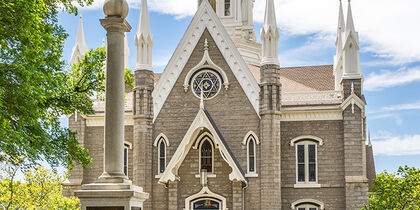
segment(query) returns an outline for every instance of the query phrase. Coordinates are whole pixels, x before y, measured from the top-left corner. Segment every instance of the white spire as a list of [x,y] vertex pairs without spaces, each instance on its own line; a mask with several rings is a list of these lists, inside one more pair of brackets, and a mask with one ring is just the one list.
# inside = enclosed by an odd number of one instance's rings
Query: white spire
[[348,10],[346,27],[345,34],[345,40],[343,50],[343,64],[344,62],[343,69],[344,67],[343,75],[343,79],[361,79],[363,76],[361,70],[359,52],[359,39],[358,34],[355,30],[350,0],[348,0]]
[[128,59],[130,54],[129,45],[128,47],[127,35],[125,31],[124,36],[124,68],[128,68]]
[[82,15],[80,15],[80,20],[75,44],[73,48],[72,55],[70,61],[71,64],[73,64],[81,60],[82,58],[88,50],[88,48],[85,41],[84,31],[83,28]]
[[141,8],[138,27],[138,30],[135,37],[135,44],[137,49],[136,62],[136,66],[135,70],[149,70],[153,71],[152,64],[152,57],[153,37],[151,33],[147,4],[147,0],[141,0]]
[[267,0],[266,3],[264,23],[262,30],[261,28],[262,51],[262,56],[261,65],[272,64],[279,65],[278,56],[278,50],[279,30],[277,27],[276,20],[275,9],[273,0]]
[[343,1],[339,0],[339,13],[338,20],[337,31],[336,46],[337,50],[336,54],[338,58],[339,57],[341,53],[343,46],[343,34],[345,31],[344,13],[343,12],[342,2]]
[[371,140],[370,129],[368,132],[368,145],[371,146],[372,146]]

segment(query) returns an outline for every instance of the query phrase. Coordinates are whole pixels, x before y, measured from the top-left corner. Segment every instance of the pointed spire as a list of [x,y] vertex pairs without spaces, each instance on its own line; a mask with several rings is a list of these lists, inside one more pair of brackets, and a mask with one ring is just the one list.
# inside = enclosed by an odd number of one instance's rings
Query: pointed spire
[[72,55],[70,61],[71,64],[75,63],[81,60],[82,58],[88,50],[88,48],[85,41],[84,30],[83,28],[82,15],[80,15],[80,20],[78,28],[76,40],[75,44],[73,48]]
[[277,28],[275,10],[274,4],[273,0],[266,0],[265,16],[263,28],[261,30],[261,38],[263,46],[262,47],[262,56],[261,65],[274,64],[279,66],[278,55],[278,51],[279,29]]
[[153,38],[150,27],[149,17],[148,13],[147,0],[141,0],[141,7],[138,26],[138,30],[135,37],[135,44],[137,49],[136,66],[135,70],[149,70],[153,71],[152,64],[152,56]]
[[370,129],[368,132],[368,146],[372,146],[371,140]]
[[341,55],[338,55],[341,53],[343,46],[343,34],[345,31],[345,23],[343,9],[342,5],[342,1],[340,0],[339,0],[339,12],[337,30],[336,47],[337,49],[336,53],[337,57]]
[[346,30],[346,34],[350,33],[351,32],[355,32],[355,30],[353,18],[351,6],[351,0],[348,0],[348,10],[347,17]]
[[359,53],[359,39],[358,34],[355,29],[353,18],[351,5],[350,0],[348,0],[348,9],[346,26],[344,44],[343,50],[342,55],[343,53],[343,79],[361,79],[363,76],[361,70],[360,60]]

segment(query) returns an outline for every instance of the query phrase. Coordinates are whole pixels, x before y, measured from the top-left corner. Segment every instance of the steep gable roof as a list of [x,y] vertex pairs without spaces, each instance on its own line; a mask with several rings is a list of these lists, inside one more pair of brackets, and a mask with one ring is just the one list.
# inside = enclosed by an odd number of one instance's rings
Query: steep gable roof
[[259,86],[249,69],[227,32],[219,18],[207,0],[204,0],[201,4],[193,19],[165,69],[163,73],[160,77],[156,85],[152,94],[154,102],[154,120],[158,115],[162,107],[180,75],[203,33],[207,29],[210,33],[220,51],[242,88],[258,115],[259,111]]
[[229,180],[236,180],[241,181],[247,183],[244,172],[232,152],[217,126],[207,110],[200,108],[194,120],[191,124],[183,139],[169,162],[165,170],[159,180],[159,183],[163,184],[169,181],[175,181],[175,178],[179,180],[178,173],[178,169],[184,160],[187,155],[189,151],[193,146],[196,140],[200,133],[204,128],[208,130],[213,138],[215,145],[216,149],[218,149],[222,157],[228,164],[232,169],[232,171],[229,175]]

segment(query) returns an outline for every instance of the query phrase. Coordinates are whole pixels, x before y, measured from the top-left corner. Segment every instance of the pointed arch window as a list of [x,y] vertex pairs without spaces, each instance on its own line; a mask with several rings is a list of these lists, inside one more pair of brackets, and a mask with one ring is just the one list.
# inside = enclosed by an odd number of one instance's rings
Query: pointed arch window
[[124,159],[123,171],[126,176],[128,176],[128,172],[129,156],[129,149],[132,149],[131,144],[127,143],[124,143],[124,149],[123,153],[124,157],[123,161]]
[[163,137],[161,137],[158,142],[158,174],[162,174],[165,170],[166,166],[166,143]]
[[247,156],[247,170],[246,177],[258,177],[257,170],[257,146],[259,143],[257,136],[253,131],[249,131],[245,137],[242,143],[242,144],[246,146]]
[[201,171],[204,170],[205,170],[210,173],[212,173],[213,161],[213,149],[211,143],[210,144],[209,140],[204,140],[202,144],[200,149],[201,155],[201,168],[200,166]]

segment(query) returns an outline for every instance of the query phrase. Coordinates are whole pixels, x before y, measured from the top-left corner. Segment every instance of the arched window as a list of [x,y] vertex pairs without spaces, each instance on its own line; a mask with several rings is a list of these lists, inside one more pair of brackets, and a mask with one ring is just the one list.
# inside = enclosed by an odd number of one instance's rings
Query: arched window
[[303,205],[298,205],[296,208],[296,210],[317,210],[319,209],[318,206],[317,206],[310,204],[301,204]]
[[158,174],[162,174],[165,170],[166,166],[166,145],[165,141],[163,137],[161,137],[158,142],[158,170],[159,170]]
[[230,7],[231,9],[231,1],[229,0],[225,0],[224,9],[224,15],[226,16],[230,16],[231,14]]
[[247,156],[248,160],[247,159],[248,165],[248,173],[256,173],[256,168],[255,170],[256,164],[256,145],[254,137],[251,134],[248,138],[247,152]]
[[202,142],[200,146],[200,171],[206,170],[208,173],[212,173],[213,171],[213,147],[208,137],[205,137]]
[[303,136],[295,138],[291,141],[291,146],[295,146],[296,158],[296,183],[295,188],[300,186],[304,187],[304,185],[308,186],[310,185],[314,187],[321,187],[318,183],[318,176],[317,149],[318,145],[323,145],[323,140],[317,137],[307,136]]

